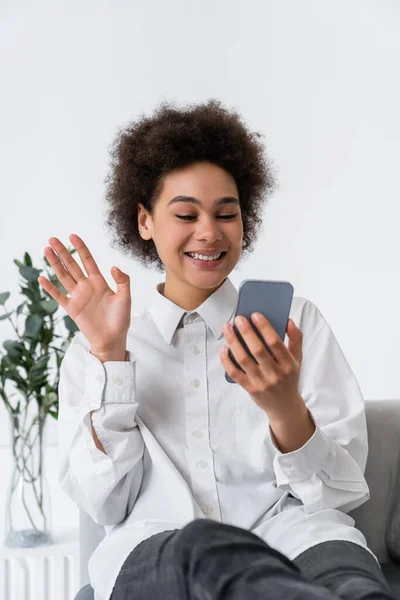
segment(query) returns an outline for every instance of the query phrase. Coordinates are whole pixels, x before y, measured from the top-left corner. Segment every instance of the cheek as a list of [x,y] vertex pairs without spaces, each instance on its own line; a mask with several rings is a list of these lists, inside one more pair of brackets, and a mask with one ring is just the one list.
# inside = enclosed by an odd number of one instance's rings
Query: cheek
[[229,231],[229,237],[232,244],[238,251],[241,251],[243,240],[243,232],[242,223],[240,223],[239,226],[235,227],[230,233]]
[[169,223],[165,222],[165,226],[159,236],[158,240],[161,250],[166,254],[170,256],[176,255],[178,253],[183,253],[183,249],[187,247],[190,236],[187,230],[183,231],[179,224]]

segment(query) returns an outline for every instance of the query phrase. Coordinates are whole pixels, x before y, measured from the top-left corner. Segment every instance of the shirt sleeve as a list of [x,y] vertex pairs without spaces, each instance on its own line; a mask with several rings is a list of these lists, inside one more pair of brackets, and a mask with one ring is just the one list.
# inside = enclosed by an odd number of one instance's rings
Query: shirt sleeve
[[[90,515],[93,520],[103,526],[119,524],[131,511],[139,493],[143,475],[144,441],[135,420],[138,404],[135,394],[135,357],[127,350],[128,361],[102,362],[90,353],[90,344],[79,331],[72,340],[61,363],[58,391],[59,401],[58,432],[58,479],[62,489],[78,507]],[[94,429],[107,454],[97,448],[93,439],[90,418],[91,410]]]
[[327,508],[335,508],[347,513],[365,502],[370,498],[369,488],[364,476],[368,453],[367,428],[364,399],[357,381],[330,327],[318,309],[310,301],[301,318],[310,319],[314,336],[303,354],[299,385],[299,389],[316,427],[314,434],[300,449],[287,453],[281,453],[270,427],[271,439],[275,449],[273,464],[277,487],[287,490],[304,504],[306,514]]

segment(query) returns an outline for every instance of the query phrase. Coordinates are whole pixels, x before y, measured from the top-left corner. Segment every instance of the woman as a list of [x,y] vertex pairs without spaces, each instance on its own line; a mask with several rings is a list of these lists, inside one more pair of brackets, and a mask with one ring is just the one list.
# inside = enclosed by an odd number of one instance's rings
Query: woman
[[[115,140],[111,173],[107,182],[108,224],[120,249],[147,267],[155,265],[166,277],[156,286],[147,309],[131,317],[130,277],[115,267],[111,270],[118,291],[110,290],[85,244],[76,234],[70,236],[86,270],[85,275],[59,239],[50,237],[45,254],[68,293],[67,297],[42,276],[40,283],[80,327],[62,362],[59,389],[60,484],[69,497],[107,531],[88,564],[96,600],[158,599],[231,600],[320,598],[393,599],[377,561],[348,512],[368,500],[370,494],[364,476],[367,453],[367,436],[364,401],[356,380],[325,318],[311,301],[294,297],[287,331],[288,345],[282,342],[264,317],[255,322],[274,354],[270,357],[246,321],[238,327],[258,362],[250,361],[230,327],[238,294],[228,275],[252,248],[258,233],[265,201],[274,188],[273,170],[257,134],[249,132],[239,116],[212,101],[182,110],[167,104],[120,132]],[[243,368],[244,374],[229,360],[227,345]],[[93,598],[91,586],[85,587],[78,599]],[[226,382],[225,370],[236,383]]]

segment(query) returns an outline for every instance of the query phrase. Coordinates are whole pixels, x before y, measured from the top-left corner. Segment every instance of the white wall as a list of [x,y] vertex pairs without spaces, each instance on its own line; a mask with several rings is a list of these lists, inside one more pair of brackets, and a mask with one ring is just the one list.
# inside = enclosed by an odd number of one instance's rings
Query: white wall
[[[1,92],[0,97],[0,224],[0,291],[11,290],[10,309],[18,304],[18,273],[13,261],[29,251],[37,267],[50,235],[67,242],[69,233],[78,233],[86,241],[111,286],[110,269],[115,263],[131,275],[133,310],[142,309],[162,274],[145,271],[111,248],[102,228],[104,179],[108,171],[108,148],[118,128],[167,99],[183,103],[216,98],[239,110],[251,128],[266,135],[267,150],[279,170],[280,187],[266,211],[263,234],[252,257],[230,276],[235,284],[248,277],[291,280],[296,295],[310,298],[322,311],[335,332],[367,398],[400,398],[398,371],[400,351],[400,326],[398,304],[400,289],[399,193],[400,123],[400,5],[396,0],[270,1],[227,0],[106,2],[97,0],[63,1],[3,2],[0,11]],[[0,444],[8,444],[8,416],[0,404]],[[9,323],[0,321],[0,343],[14,335]],[[56,422],[50,422],[49,443],[56,443]]]

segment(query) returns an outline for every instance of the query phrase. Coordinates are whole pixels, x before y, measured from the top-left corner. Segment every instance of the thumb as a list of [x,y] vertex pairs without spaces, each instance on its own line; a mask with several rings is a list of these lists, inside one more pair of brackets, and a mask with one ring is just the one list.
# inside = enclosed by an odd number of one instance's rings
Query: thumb
[[288,349],[293,356],[297,362],[301,363],[302,359],[302,346],[303,334],[301,330],[297,328],[294,322],[290,318],[288,321],[287,332],[289,340]]
[[130,293],[130,280],[129,275],[123,272],[117,267],[114,265],[111,269],[111,273],[113,278],[117,285],[117,291],[122,290],[122,293]]

